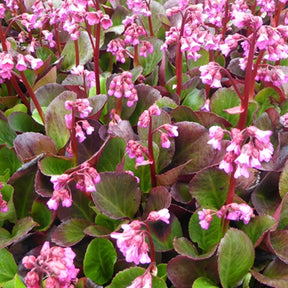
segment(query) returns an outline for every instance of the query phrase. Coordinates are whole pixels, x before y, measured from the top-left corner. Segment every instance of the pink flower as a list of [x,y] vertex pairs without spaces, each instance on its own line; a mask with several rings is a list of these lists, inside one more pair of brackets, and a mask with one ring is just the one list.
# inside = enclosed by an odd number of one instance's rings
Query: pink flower
[[246,177],[244,178],[249,178],[250,176],[250,174],[247,168],[249,167],[247,166],[242,164],[238,164],[236,167],[236,172],[235,170],[234,178],[237,179],[241,176]]
[[214,62],[210,62],[206,65],[204,65],[199,68],[201,75],[200,77],[203,83],[206,84],[210,85],[212,87],[217,88],[222,87],[221,82],[222,76],[220,72],[221,66],[218,64]]
[[125,35],[125,39],[124,40],[126,44],[131,44],[134,46],[140,44],[139,36],[140,37],[146,35],[146,31],[145,30],[142,26],[138,26],[137,24],[133,23],[126,27],[124,34]]
[[217,126],[213,126],[209,128],[209,136],[211,139],[206,143],[212,145],[214,149],[221,150],[221,140],[223,139],[224,135],[224,131],[221,127]]
[[144,271],[146,272],[142,275],[138,277],[133,281],[131,285],[126,288],[151,288],[152,286],[152,277],[149,271]]
[[99,183],[101,180],[100,176],[96,169],[90,166],[90,164],[86,162],[85,161],[82,165],[81,163],[80,169],[77,171],[76,171],[75,175],[77,175],[77,179],[76,188],[82,191],[89,192],[91,192],[96,191],[95,184]]
[[208,209],[202,209],[202,211],[198,211],[197,213],[200,221],[199,224],[200,225],[202,229],[208,230],[209,226],[213,219],[212,210]]
[[25,61],[25,57],[21,54],[18,54],[17,57],[17,63],[15,67],[18,71],[23,71],[27,69],[27,65]]
[[67,288],[75,281],[79,270],[74,267],[73,261],[76,255],[71,248],[54,247],[50,248],[50,244],[47,240],[43,245],[39,255],[36,259],[34,256],[25,256],[22,261],[23,265],[28,269],[32,269],[27,274],[25,280],[27,287],[38,288],[40,279],[39,275],[46,278],[48,276],[46,283],[46,287],[52,288],[56,287]]
[[101,18],[100,22],[104,30],[106,30],[112,26],[113,24],[111,20],[107,14],[106,14]]
[[111,233],[111,237],[117,240],[117,245],[120,250],[124,255],[127,262],[134,262],[137,266],[139,263],[143,264],[152,262],[148,254],[149,247],[145,240],[145,231],[141,230],[142,222],[136,220],[128,224],[121,224],[123,231],[122,233],[114,232]]
[[42,66],[43,65],[43,61],[41,59],[35,58],[34,57],[30,55],[26,55],[25,58],[30,64],[32,69],[35,70],[36,70]]
[[143,57],[147,57],[147,53],[151,54],[153,52],[154,48],[152,44],[150,42],[146,41],[141,41],[142,46],[141,47],[139,53],[140,56]]
[[227,174],[232,172],[233,170],[233,163],[236,157],[236,155],[232,152],[227,152],[224,157],[224,158],[219,164],[219,169],[223,169]]
[[118,61],[122,63],[125,63],[125,43],[122,39],[118,38],[120,39],[114,39],[109,42],[107,46],[107,51],[112,53],[112,55],[116,56],[116,61]]
[[167,134],[165,133],[161,133],[161,137],[160,135],[161,140],[161,144],[162,148],[169,149],[171,145],[171,143]]
[[148,221],[150,221],[154,222],[160,220],[166,223],[167,224],[169,224],[170,214],[168,209],[166,208],[164,208],[158,211],[154,211],[150,212],[147,218]]
[[243,224],[247,224],[249,223],[251,218],[255,216],[253,212],[253,209],[248,205],[244,203],[239,204],[235,203],[230,203],[232,204],[225,205],[217,212],[217,216],[220,218],[223,217],[229,220],[236,221],[242,220],[245,223]]
[[273,133],[273,132],[269,130],[265,131],[261,130],[254,126],[250,126],[249,128],[248,126],[246,130],[249,136],[254,137],[260,141],[260,142],[265,143],[269,143],[270,141],[270,137]]

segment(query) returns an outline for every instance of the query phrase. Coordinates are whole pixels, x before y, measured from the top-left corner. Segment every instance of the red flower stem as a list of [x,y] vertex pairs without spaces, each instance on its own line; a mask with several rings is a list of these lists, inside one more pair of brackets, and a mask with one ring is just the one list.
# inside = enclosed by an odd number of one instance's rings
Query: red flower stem
[[54,28],[55,34],[54,32],[56,42],[57,50],[57,51],[59,54],[60,57],[62,50],[59,37],[58,25],[55,25]]
[[121,119],[122,102],[122,97],[118,99],[117,102],[116,110],[116,114],[120,116]]
[[43,111],[38,101],[38,100],[35,95],[33,90],[30,85],[30,84],[27,79],[23,71],[19,71],[20,73],[21,78],[32,100],[38,112],[43,123],[44,124],[45,124],[45,120]]
[[153,150],[153,140],[152,123],[152,116],[149,116],[150,118],[148,136],[148,147],[149,159],[152,163],[148,166],[150,166],[150,171],[151,187],[155,187],[157,185],[156,178],[156,172],[154,155]]
[[[279,25],[280,15],[283,10],[284,6],[284,3],[283,3],[279,1],[276,2],[278,2],[275,6],[277,5],[277,9],[275,9],[275,13],[274,20],[275,27],[277,27]],[[273,21],[272,22],[273,24]]]
[[134,48],[134,59],[133,57],[134,63],[134,67],[139,66],[139,62],[138,51],[138,45],[135,45]]
[[155,249],[155,247],[153,239],[151,235],[151,233],[148,221],[145,221],[145,225],[147,230],[147,235],[150,247],[150,251],[151,263],[155,263],[156,265]]
[[153,37],[154,36],[152,24],[151,16],[148,16],[148,22],[149,26],[150,36]]
[[75,112],[73,107],[72,112],[72,129],[68,131],[70,131],[70,136],[71,146],[76,165],[78,164],[78,151],[76,135],[75,122]]
[[79,66],[80,61],[79,58],[79,49],[78,40],[74,40],[75,52],[76,62],[76,66]]
[[30,104],[26,97],[20,88],[15,77],[16,76],[12,74],[12,75],[11,79],[10,79],[14,88],[24,104],[30,112]]
[[250,47],[248,57],[247,65],[246,70],[246,74],[244,86],[244,91],[243,96],[241,100],[241,107],[243,111],[240,115],[237,127],[238,129],[243,130],[245,127],[248,113],[248,109],[249,99],[253,99],[254,94],[255,78],[253,71],[253,63],[254,53],[256,41],[257,31],[256,27],[254,27],[254,30],[252,40],[250,43]]
[[227,0],[225,6],[225,14],[223,19],[222,20],[222,39],[224,40],[227,29],[227,26],[226,28],[228,21],[228,15],[229,9],[228,11],[229,5],[229,0]]
[[[95,46],[93,51],[94,61],[95,80],[96,82],[96,93],[97,95],[101,93],[100,86],[100,78],[99,65],[99,61],[100,37],[100,24],[96,24],[96,26],[94,30],[94,35],[96,40],[95,42]],[[98,0],[97,3],[99,3]]]

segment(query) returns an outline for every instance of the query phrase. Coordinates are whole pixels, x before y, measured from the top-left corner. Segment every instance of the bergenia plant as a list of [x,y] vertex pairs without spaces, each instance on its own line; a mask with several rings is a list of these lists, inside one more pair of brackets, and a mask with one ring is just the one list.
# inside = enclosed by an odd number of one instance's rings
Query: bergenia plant
[[125,288],[216,288],[237,288],[288,287],[288,43],[288,0],[206,0],[202,1],[192,0],[72,0],[54,1],[0,0],[0,282],[0,287],[33,288],[82,288],[86,287]]

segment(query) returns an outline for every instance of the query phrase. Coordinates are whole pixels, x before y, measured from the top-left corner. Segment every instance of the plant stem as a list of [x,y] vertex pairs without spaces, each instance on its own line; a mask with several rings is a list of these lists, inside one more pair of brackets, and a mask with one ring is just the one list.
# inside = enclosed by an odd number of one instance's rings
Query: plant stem
[[156,172],[154,155],[153,150],[153,140],[152,123],[152,116],[149,116],[150,118],[148,136],[148,145],[149,159],[151,162],[150,167],[150,171],[151,187],[155,187],[157,185],[156,178]]
[[151,259],[151,263],[156,263],[155,251],[155,247],[152,236],[151,237],[151,233],[148,221],[145,221],[145,225],[147,230],[147,235],[150,247],[150,253]]
[[238,129],[243,130],[245,127],[248,113],[248,109],[249,99],[253,99],[254,90],[255,82],[255,75],[253,79],[254,72],[253,74],[253,63],[254,53],[256,41],[257,31],[256,27],[254,27],[254,30],[252,40],[250,43],[250,45],[247,64],[246,70],[246,74],[244,86],[244,91],[243,96],[241,99],[241,107],[243,111],[240,115],[237,127]]
[[80,61],[79,58],[79,49],[78,40],[74,40],[75,51],[76,63],[76,67],[79,66]]
[[30,85],[30,84],[27,79],[23,71],[19,71],[21,76],[21,78],[32,100],[38,112],[43,123],[44,124],[45,124],[45,120],[43,111],[38,101],[38,100],[35,95],[33,90]]
[[138,51],[138,45],[135,45],[134,48],[134,58],[133,56],[134,67],[139,66],[139,62]]
[[96,94],[100,94],[101,93],[100,88],[100,80],[99,63],[99,58],[100,40],[100,24],[96,24],[96,26],[94,30],[95,40],[96,38],[95,45],[93,53],[94,51],[94,69],[95,73],[96,89]]
[[149,26],[150,36],[153,37],[154,36],[152,24],[151,16],[148,16],[148,20]]
[[76,135],[75,122],[75,112],[73,107],[72,112],[72,125],[71,123],[72,129],[70,131],[70,136],[71,146],[73,153],[73,157],[74,155],[76,166],[78,163],[78,151]]
[[230,176],[230,180],[228,190],[226,202],[226,205],[230,204],[234,201],[233,200],[235,193],[236,179],[234,177],[235,172],[236,168],[236,165],[233,165],[233,170]]

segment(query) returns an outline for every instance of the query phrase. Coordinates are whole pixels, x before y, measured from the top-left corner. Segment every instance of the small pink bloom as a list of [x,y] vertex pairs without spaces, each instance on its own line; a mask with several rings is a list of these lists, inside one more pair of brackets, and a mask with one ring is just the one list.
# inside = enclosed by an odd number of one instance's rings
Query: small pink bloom
[[213,219],[212,210],[208,209],[202,209],[202,211],[198,211],[197,213],[200,221],[199,220],[199,225],[200,225],[202,229],[208,230],[209,226]]
[[237,179],[241,176],[246,177],[244,178],[249,178],[250,176],[250,174],[247,168],[248,168],[247,166],[242,164],[243,165],[239,164],[238,164],[236,168],[235,175],[234,173],[234,178]]
[[161,137],[160,135],[161,140],[161,144],[162,148],[169,149],[171,145],[171,143],[167,134],[165,133],[161,133]]
[[223,139],[224,135],[224,131],[221,127],[217,126],[213,126],[209,128],[209,137],[211,138],[207,143],[213,146],[214,149],[221,150],[221,140]]
[[152,277],[148,270],[144,274],[138,277],[133,281],[131,285],[126,288],[152,288]]
[[111,20],[107,14],[106,14],[101,18],[100,22],[104,30],[106,30],[112,26],[113,24]]
[[18,54],[17,57],[17,63],[15,67],[18,71],[25,71],[27,69],[27,65],[25,61],[25,57],[21,54]]
[[166,208],[164,208],[158,211],[153,211],[149,213],[147,220],[152,222],[160,220],[166,223],[167,224],[169,224],[170,214],[168,209]]

